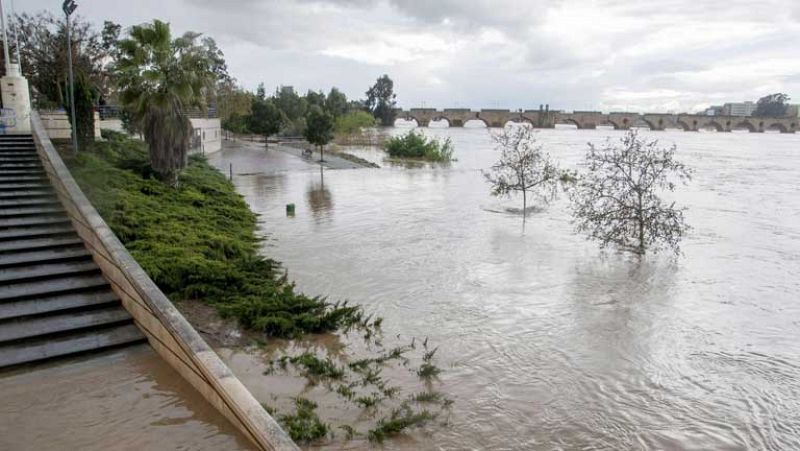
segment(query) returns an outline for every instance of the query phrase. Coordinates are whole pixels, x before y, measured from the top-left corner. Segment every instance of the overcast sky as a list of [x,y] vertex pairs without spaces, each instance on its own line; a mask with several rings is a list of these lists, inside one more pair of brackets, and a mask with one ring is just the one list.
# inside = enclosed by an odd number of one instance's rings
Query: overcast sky
[[[350,97],[363,97],[365,89],[385,72],[393,79],[401,107],[537,108],[540,103],[549,103],[551,108],[571,110],[692,111],[711,104],[752,99],[773,92],[785,92],[800,104],[800,0],[569,0],[126,0],[78,0],[80,16],[99,24],[108,19],[128,26],[157,18],[170,22],[175,32],[194,30],[214,37],[225,53],[231,74],[250,90],[263,81],[270,91],[279,85],[292,85],[301,91],[339,87]],[[17,11],[60,10],[61,0],[14,0]]]

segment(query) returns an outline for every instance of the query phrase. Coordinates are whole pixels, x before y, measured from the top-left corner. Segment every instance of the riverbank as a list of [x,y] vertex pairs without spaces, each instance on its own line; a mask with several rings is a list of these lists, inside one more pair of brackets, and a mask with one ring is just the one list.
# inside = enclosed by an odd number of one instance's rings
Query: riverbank
[[[262,240],[256,234],[257,218],[224,175],[208,164],[203,156],[192,156],[176,190],[152,178],[144,144],[111,133],[108,140],[68,161],[74,176],[102,216],[146,272],[210,341],[222,355],[248,355],[253,364],[235,371],[257,397],[296,441],[329,445],[337,430],[347,431],[340,444],[356,437],[369,440],[381,440],[432,420],[437,414],[430,409],[446,406],[447,398],[435,393],[416,402],[417,394],[432,390],[429,381],[439,373],[433,362],[435,349],[428,349],[427,340],[384,340],[380,330],[382,319],[366,315],[359,306],[300,294],[276,261],[260,254]],[[252,158],[234,166],[259,175],[265,169],[264,159],[282,159],[307,169],[314,167],[286,151],[258,149],[246,144],[234,147],[234,151]],[[340,347],[335,354],[293,346],[309,340],[334,340],[343,336],[360,337],[364,345],[357,349]],[[314,394],[301,387],[311,383],[324,389]],[[233,170],[234,177],[250,177],[253,173]],[[257,380],[249,379],[252,368],[257,368]],[[276,383],[268,383],[272,375],[281,379]],[[393,382],[405,378],[401,386]]]
[[[281,152],[295,157],[311,166],[322,166],[328,169],[349,169],[374,168],[379,166],[367,161],[353,158],[348,158],[347,154],[342,154],[340,150],[334,149],[324,151],[324,161],[320,161],[320,153],[315,149],[309,154],[303,151],[311,146],[301,140],[295,143],[285,142],[287,143],[270,142],[267,148],[263,142],[241,139],[223,140],[223,149],[232,150],[241,150],[265,152]],[[280,169],[287,169],[281,165]]]

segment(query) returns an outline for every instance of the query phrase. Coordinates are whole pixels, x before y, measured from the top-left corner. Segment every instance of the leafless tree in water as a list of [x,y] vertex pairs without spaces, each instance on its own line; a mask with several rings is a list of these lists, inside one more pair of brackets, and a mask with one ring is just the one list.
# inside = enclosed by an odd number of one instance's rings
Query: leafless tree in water
[[585,162],[588,171],[580,177],[575,187],[570,193],[577,231],[588,234],[588,238],[599,241],[601,246],[615,245],[623,250],[642,255],[649,249],[671,248],[676,254],[680,252],[679,243],[689,228],[684,221],[684,208],[677,207],[673,201],[668,203],[660,196],[664,192],[673,192],[677,182],[684,184],[691,179],[691,169],[674,159],[676,145],[666,148],[659,147],[657,140],[647,140],[632,129],[616,143],[609,138],[601,148],[590,143]]
[[561,175],[557,165],[551,161],[549,154],[545,153],[542,146],[537,142],[536,133],[529,124],[504,128],[500,133],[489,132],[496,143],[496,149],[500,151],[500,158],[489,170],[483,172],[485,178],[492,186],[492,194],[496,196],[509,196],[513,193],[521,192],[523,201],[523,222],[527,214],[528,195],[534,196],[544,203],[548,203],[555,197]]

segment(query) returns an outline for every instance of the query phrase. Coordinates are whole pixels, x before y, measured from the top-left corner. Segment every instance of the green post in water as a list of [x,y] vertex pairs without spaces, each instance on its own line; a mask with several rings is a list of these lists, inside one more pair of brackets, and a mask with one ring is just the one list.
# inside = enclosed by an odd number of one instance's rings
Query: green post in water
[[294,216],[295,212],[295,204],[293,203],[291,203],[286,205],[286,212],[287,216]]

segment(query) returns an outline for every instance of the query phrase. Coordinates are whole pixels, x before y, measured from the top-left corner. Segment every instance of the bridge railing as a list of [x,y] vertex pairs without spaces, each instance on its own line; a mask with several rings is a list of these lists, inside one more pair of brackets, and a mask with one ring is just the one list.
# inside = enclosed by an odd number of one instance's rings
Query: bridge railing
[[49,139],[39,116],[33,112],[31,119],[34,139],[38,154],[61,203],[82,240],[126,309],[133,317],[155,351],[200,392],[200,394],[261,450],[299,450],[287,435],[160,290],[128,252],[82,192]]

